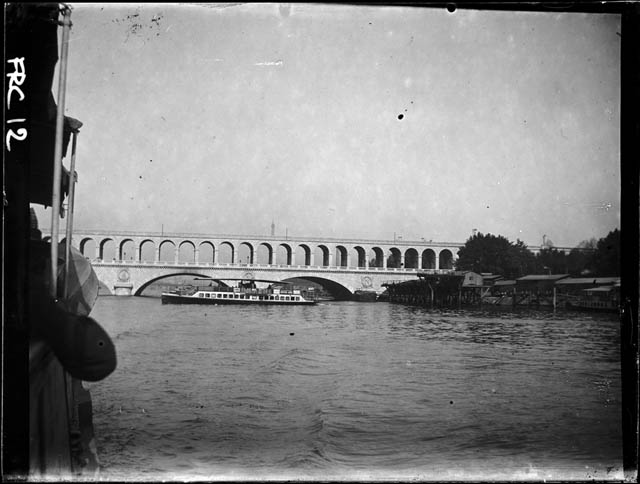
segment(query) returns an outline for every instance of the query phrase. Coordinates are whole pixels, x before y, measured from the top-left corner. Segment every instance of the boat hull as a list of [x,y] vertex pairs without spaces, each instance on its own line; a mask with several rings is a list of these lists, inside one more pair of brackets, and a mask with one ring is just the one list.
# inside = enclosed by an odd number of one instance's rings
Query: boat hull
[[243,305],[247,306],[256,305],[277,305],[281,306],[306,305],[313,305],[317,303],[315,301],[305,300],[292,301],[256,299],[220,299],[197,297],[163,293],[161,296],[162,304],[183,304],[216,305]]

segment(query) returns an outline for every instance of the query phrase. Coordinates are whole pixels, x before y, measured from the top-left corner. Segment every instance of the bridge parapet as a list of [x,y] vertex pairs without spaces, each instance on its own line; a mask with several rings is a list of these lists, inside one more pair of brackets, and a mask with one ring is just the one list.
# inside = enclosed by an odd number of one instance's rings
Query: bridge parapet
[[287,235],[287,236],[263,235],[217,234],[170,232],[102,230],[74,229],[76,235],[90,236],[115,237],[119,238],[128,237],[163,239],[184,239],[189,240],[193,239],[210,240],[257,241],[284,242],[311,242],[345,244],[373,244],[407,246],[459,247],[465,243],[427,240],[423,238],[419,240],[405,240],[401,238],[391,239],[340,238],[336,237],[298,236]]

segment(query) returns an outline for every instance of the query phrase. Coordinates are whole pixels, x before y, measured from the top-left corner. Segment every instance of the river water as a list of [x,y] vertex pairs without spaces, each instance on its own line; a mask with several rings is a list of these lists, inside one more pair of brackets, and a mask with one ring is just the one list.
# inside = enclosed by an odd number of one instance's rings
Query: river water
[[386,479],[457,480],[623,479],[619,324],[615,315],[539,312],[436,311],[387,303],[328,302],[311,307],[164,306],[157,297],[100,297],[91,315],[110,332],[118,352],[118,368],[108,379],[91,385],[102,480],[180,480],[281,479],[382,480]]

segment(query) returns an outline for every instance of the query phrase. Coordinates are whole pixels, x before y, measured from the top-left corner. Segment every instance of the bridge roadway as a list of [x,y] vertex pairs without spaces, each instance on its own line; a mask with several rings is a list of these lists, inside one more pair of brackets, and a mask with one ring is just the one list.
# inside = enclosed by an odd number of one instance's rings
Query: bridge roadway
[[174,275],[188,274],[224,278],[248,277],[281,280],[301,277],[330,286],[339,292],[369,289],[381,292],[384,288],[380,285],[389,280],[405,280],[415,278],[418,271],[448,271],[452,269],[459,249],[465,243],[425,241],[346,239],[313,237],[222,235],[146,232],[133,232],[75,229],[72,242],[92,263],[100,280],[115,294],[140,294],[151,282]]

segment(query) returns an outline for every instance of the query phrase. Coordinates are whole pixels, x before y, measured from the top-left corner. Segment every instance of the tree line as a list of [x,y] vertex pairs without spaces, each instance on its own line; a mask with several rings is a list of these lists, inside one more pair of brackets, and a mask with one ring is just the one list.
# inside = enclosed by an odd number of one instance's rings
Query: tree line
[[508,279],[512,279],[531,274],[568,274],[574,277],[612,277],[620,275],[620,231],[616,228],[606,236],[598,240],[594,238],[582,242],[567,254],[549,245],[535,255],[520,239],[513,243],[503,236],[478,233],[470,237],[459,251],[455,269],[498,274]]

